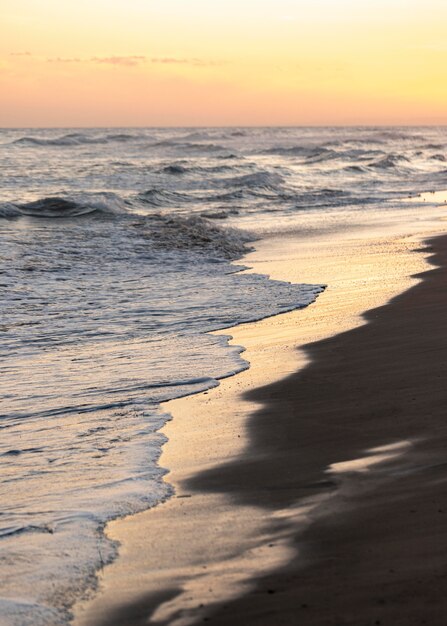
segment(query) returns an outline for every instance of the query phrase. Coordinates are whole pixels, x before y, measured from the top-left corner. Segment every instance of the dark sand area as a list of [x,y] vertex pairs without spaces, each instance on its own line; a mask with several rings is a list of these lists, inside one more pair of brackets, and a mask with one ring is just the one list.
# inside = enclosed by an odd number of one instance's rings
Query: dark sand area
[[[248,423],[249,452],[214,469],[196,474],[183,483],[188,493],[221,493],[229,496],[235,506],[260,506],[274,534],[289,536],[296,556],[287,564],[255,579],[252,588],[240,597],[189,615],[188,623],[245,626],[257,625],[390,626],[421,624],[440,626],[447,624],[447,237],[441,236],[428,241],[433,268],[421,275],[422,280],[386,305],[366,313],[367,324],[304,347],[310,360],[302,370],[276,383],[249,392],[247,400],[261,404]],[[150,620],[158,605],[181,592],[176,586],[163,592],[151,594],[96,621],[97,626],[134,626],[153,623],[168,624],[174,621]],[[305,524],[292,525],[289,518],[275,516],[275,512],[296,509],[311,501]]]

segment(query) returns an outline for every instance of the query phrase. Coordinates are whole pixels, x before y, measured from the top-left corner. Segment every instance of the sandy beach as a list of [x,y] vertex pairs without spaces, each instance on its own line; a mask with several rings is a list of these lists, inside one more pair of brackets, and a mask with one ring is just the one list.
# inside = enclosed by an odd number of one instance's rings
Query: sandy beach
[[276,278],[328,284],[328,288],[310,308],[231,329],[232,343],[245,346],[250,369],[205,393],[171,402],[165,407],[174,417],[164,430],[169,440],[159,463],[170,470],[166,479],[175,486],[176,496],[155,509],[109,524],[108,536],[121,543],[119,559],[102,572],[97,595],[76,607],[76,626],[152,624],[188,625],[210,620],[218,624],[442,624],[445,554],[447,546],[443,533],[445,462],[444,392],[445,356],[444,318],[447,245],[445,237],[433,238],[422,248],[420,235],[372,229],[311,238],[281,237],[265,240],[247,260],[253,269]]

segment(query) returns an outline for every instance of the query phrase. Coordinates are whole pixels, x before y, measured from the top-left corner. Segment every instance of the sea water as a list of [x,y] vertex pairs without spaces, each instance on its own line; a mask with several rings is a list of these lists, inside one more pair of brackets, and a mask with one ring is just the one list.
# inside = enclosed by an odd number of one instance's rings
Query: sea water
[[130,129],[0,130],[0,373],[1,377],[0,456],[0,622],[12,626],[67,624],[72,603],[95,584],[96,571],[115,556],[118,550],[102,533],[107,520],[155,506],[173,494],[165,469],[157,463],[165,437],[158,431],[169,418],[160,403],[212,387],[222,378],[246,369],[241,347],[229,346],[227,337],[210,332],[309,305],[323,289],[322,285],[292,285],[244,271],[237,261],[265,231],[291,228],[300,215],[329,215],[334,211],[386,211],[412,195],[446,188],[447,129],[319,128],[233,129]]

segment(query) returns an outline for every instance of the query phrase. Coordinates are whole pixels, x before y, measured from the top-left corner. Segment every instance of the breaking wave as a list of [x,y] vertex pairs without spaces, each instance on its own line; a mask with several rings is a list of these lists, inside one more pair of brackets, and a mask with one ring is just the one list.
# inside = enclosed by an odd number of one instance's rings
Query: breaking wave
[[111,192],[102,194],[93,194],[81,196],[79,199],[55,196],[51,197],[45,197],[31,202],[21,203],[6,203],[0,204],[0,217],[7,218],[26,216],[37,218],[71,218],[97,214],[95,215],[111,216],[126,212],[126,202]]
[[[127,210],[124,202],[110,194],[108,198],[99,199],[94,196],[89,200],[77,201],[60,197],[48,197],[27,203],[0,205],[0,217],[17,218],[21,216],[50,219],[77,218],[98,215],[111,218],[124,217],[123,227],[137,232],[146,242],[150,242],[152,249],[174,251],[187,250],[217,258],[229,260],[237,259],[252,248],[248,244],[256,238],[252,235],[242,230],[230,228],[221,228],[208,220],[220,217],[215,213],[185,216],[173,214],[165,215],[158,213],[152,213],[142,216],[133,214]],[[166,203],[170,196],[176,197],[180,195],[167,192],[159,192]],[[230,212],[221,217],[229,217]]]

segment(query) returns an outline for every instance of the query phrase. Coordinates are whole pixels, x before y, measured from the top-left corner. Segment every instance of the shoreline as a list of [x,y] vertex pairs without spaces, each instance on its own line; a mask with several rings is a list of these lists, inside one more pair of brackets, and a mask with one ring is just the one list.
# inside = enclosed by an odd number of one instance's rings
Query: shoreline
[[[172,470],[166,479],[175,486],[177,495],[167,502],[141,514],[108,524],[108,535],[122,543],[118,560],[106,569],[100,579],[101,590],[91,603],[77,606],[75,625],[160,623],[184,625],[210,618],[233,621],[244,614],[244,623],[262,623],[241,607],[233,613],[227,607],[225,615],[214,612],[224,602],[238,606],[238,596],[249,598],[267,571],[282,571],[295,556],[292,528],[298,524],[302,533],[314,507],[320,507],[320,494],[327,495],[329,481],[309,488],[309,479],[302,491],[293,494],[293,502],[305,498],[305,507],[292,507],[285,489],[270,489],[267,499],[265,489],[259,489],[259,468],[272,457],[255,445],[255,459],[250,460],[251,467],[241,468],[240,458],[245,457],[248,440],[253,449],[253,432],[247,432],[247,423],[266,400],[261,391],[309,368],[309,348],[303,351],[300,346],[340,335],[341,331],[364,326],[361,314],[415,284],[408,276],[408,267],[423,270],[424,260],[412,251],[418,245],[413,241],[394,235],[374,244],[355,239],[347,258],[342,244],[335,252],[335,277],[341,266],[352,275],[329,290],[329,296],[323,294],[310,307],[225,331],[233,334],[233,343],[245,345],[250,369],[224,381],[215,390],[169,402],[166,406],[175,417],[163,430],[170,440],[163,450],[161,464]],[[267,273],[276,278],[284,279],[284,264],[290,264],[290,255],[279,263],[275,258],[275,245],[270,243],[270,260],[262,262],[262,248],[241,261],[254,265],[253,271]],[[306,271],[302,265],[294,271],[300,282],[324,282],[302,276],[308,271],[312,275],[312,243],[308,246]],[[328,271],[327,260],[333,252],[333,241],[328,240],[326,254],[318,271]],[[278,418],[278,398],[287,398],[285,390],[275,391],[274,412]],[[393,274],[391,285],[384,285],[381,270]],[[348,267],[353,258],[361,261],[359,270]],[[265,518],[274,510],[276,515],[273,526]],[[369,263],[370,278],[359,285]],[[303,263],[303,243],[299,241],[299,256]],[[165,539],[155,536],[161,526]],[[277,597],[271,584],[267,595]],[[327,321],[328,309],[335,319]],[[328,458],[337,459],[331,448]],[[390,270],[397,258],[400,265]],[[318,501],[308,499],[312,492]],[[231,415],[231,422],[221,419]],[[240,389],[246,392],[241,400]],[[240,488],[241,475],[244,486]]]

